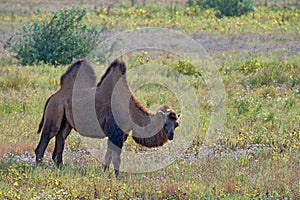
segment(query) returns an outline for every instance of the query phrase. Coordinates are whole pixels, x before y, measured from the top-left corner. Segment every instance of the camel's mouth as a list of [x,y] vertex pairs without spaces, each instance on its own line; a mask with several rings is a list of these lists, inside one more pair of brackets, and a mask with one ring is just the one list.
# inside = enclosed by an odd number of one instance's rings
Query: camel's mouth
[[174,138],[174,132],[172,131],[166,132],[165,130],[165,133],[169,141],[172,141]]
[[172,141],[174,138],[173,133],[172,136],[170,136],[169,135],[168,140]]

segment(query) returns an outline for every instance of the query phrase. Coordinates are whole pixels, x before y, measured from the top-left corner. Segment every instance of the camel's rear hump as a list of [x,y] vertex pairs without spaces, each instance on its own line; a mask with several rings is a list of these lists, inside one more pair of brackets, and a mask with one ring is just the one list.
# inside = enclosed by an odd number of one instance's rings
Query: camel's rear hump
[[80,84],[79,86],[81,89],[85,88],[94,87],[96,86],[96,75],[93,68],[86,60],[82,59],[76,61],[72,64],[70,66],[65,73],[61,76],[60,80],[61,88],[64,89],[69,89],[74,87],[75,81]]

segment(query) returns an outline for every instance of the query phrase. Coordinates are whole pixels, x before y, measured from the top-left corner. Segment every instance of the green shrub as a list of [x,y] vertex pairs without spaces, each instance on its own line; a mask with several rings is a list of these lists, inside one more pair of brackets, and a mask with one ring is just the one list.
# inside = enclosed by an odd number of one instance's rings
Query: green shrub
[[76,9],[66,9],[55,12],[52,16],[47,15],[44,19],[39,15],[37,21],[23,25],[9,41],[7,42],[6,47],[9,51],[13,52],[15,57],[17,58],[22,65],[31,65],[38,62],[49,63],[53,65],[64,64],[68,64],[76,58],[84,57],[96,46],[98,39],[99,29],[94,26],[89,27],[82,21],[87,12],[86,10]]
[[254,10],[255,3],[254,0],[216,0],[217,9],[218,11],[217,15],[218,17],[229,16],[240,16],[244,14],[248,13]]
[[216,12],[217,17],[232,16],[240,16],[254,10],[255,4],[254,0],[187,0],[186,4],[191,7],[196,5],[199,6],[204,9],[211,8],[213,8],[217,10],[217,14]]

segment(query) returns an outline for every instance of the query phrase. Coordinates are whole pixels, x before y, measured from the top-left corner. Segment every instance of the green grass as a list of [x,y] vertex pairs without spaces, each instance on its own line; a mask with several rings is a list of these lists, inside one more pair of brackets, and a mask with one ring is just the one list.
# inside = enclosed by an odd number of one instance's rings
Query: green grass
[[[300,195],[298,182],[300,137],[299,121],[300,119],[298,81],[294,88],[283,89],[280,82],[272,81],[267,84],[257,84],[250,86],[248,91],[244,88],[245,80],[251,79],[257,76],[261,71],[253,70],[245,72],[242,66],[250,64],[248,60],[243,63],[225,67],[229,70],[225,74],[221,71],[227,94],[227,107],[228,111],[225,129],[219,133],[218,145],[220,146],[212,157],[200,157],[208,150],[202,150],[203,134],[208,126],[210,111],[209,103],[201,97],[201,105],[203,109],[201,116],[203,121],[200,125],[199,135],[189,149],[187,154],[199,154],[198,160],[192,162],[184,159],[179,159],[169,166],[159,171],[145,174],[122,174],[121,182],[115,180],[112,171],[104,174],[100,163],[91,159],[84,167],[66,157],[66,166],[62,169],[51,168],[47,165],[43,167],[37,167],[33,164],[22,161],[15,161],[13,157],[2,159],[0,164],[1,181],[0,194],[9,199],[38,197],[47,199],[62,198],[80,199],[103,198],[164,198],[186,199],[195,198],[240,198],[247,199],[272,197],[277,198],[287,197],[296,198]],[[66,66],[56,68],[41,65],[31,67],[9,66],[1,68],[1,116],[1,154],[7,153],[20,154],[27,150],[32,154],[40,137],[35,132],[41,116],[45,100],[59,85],[58,81]],[[150,86],[139,89],[136,94],[143,104],[149,106],[166,102],[170,103],[168,99],[172,94],[160,87]],[[280,61],[268,63],[268,59],[256,58],[258,63],[264,63],[264,68],[281,65],[277,70],[288,69],[293,65],[293,69],[299,70],[299,60],[286,60],[284,64]],[[74,149],[84,147],[78,135],[72,134],[67,140],[67,145]],[[288,84],[292,84],[292,77],[299,81],[298,73],[294,70],[287,70],[282,75]],[[255,151],[245,152],[235,157],[230,156],[236,151],[249,148],[254,145],[266,147]],[[131,140],[124,148],[129,149],[135,148]],[[229,156],[221,157],[222,153],[229,152]],[[203,81],[198,80],[200,85],[205,87]],[[199,93],[207,93],[202,89],[198,89]],[[53,149],[53,140],[48,150]],[[97,69],[99,76],[103,71]],[[175,101],[170,104],[177,105]]]
[[[54,168],[48,153],[45,159],[46,164],[38,167],[31,161],[21,160],[16,157],[28,151],[29,157],[34,155],[34,150],[40,137],[36,132],[46,99],[59,87],[59,77],[66,70],[67,66],[54,67],[41,64],[33,66],[21,66],[6,52],[0,58],[0,157],[0,199],[174,199],[299,199],[300,195],[299,179],[300,163],[300,58],[299,51],[288,53],[284,51],[265,51],[254,52],[250,50],[243,52],[226,49],[222,51],[209,51],[215,61],[223,80],[227,97],[227,114],[224,128],[216,132],[217,140],[214,146],[204,146],[204,136],[208,128],[212,106],[207,88],[201,74],[187,61],[174,55],[161,54],[157,57],[150,52],[133,53],[123,57],[129,68],[146,63],[156,63],[165,64],[185,74],[190,84],[194,86],[200,101],[200,121],[191,120],[191,124],[199,124],[199,130],[192,144],[181,157],[170,165],[158,171],[138,174],[122,173],[121,180],[115,180],[113,170],[103,174],[102,164],[82,149],[88,149],[79,135],[73,132],[66,142],[67,150],[64,155],[65,165],[59,169]],[[247,36],[247,44],[259,45],[259,37],[267,35],[274,37],[275,41],[267,37],[266,46],[270,41],[283,46],[299,36],[299,10],[295,9],[288,10],[265,8],[258,8],[253,18],[251,14],[238,18],[229,18],[217,19],[211,10],[205,11],[178,9],[178,13],[171,14],[169,8],[158,8],[153,5],[142,8],[114,7],[109,14],[104,10],[100,11],[90,10],[87,22],[100,25],[106,24],[108,30],[119,31],[145,26],[153,26],[171,28],[193,35],[201,31],[215,38],[233,36],[232,43],[236,42],[233,37]],[[149,85],[141,88],[135,92],[142,104],[151,107],[166,102],[180,111],[177,97],[165,88]],[[13,19],[9,13],[0,14],[1,31],[13,30],[26,20],[34,20],[34,15],[30,13],[15,12]],[[136,146],[130,138],[124,148],[129,151],[144,151],[144,149]],[[179,128],[175,135],[175,140],[186,134]],[[96,71],[99,79],[105,68],[97,66]],[[52,152],[54,144],[52,140],[47,152]],[[15,19],[13,28],[5,25]],[[282,22],[282,12],[285,12],[285,18]]]

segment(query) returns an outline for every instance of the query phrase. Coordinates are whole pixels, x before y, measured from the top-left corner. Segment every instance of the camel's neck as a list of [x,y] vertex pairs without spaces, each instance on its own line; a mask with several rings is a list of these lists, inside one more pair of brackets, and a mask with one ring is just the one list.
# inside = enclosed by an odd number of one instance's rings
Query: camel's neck
[[153,113],[147,108],[142,105],[132,93],[133,92],[130,92],[131,94],[129,106],[130,106],[129,111],[130,109],[130,116],[133,122],[140,126],[146,126],[150,123],[151,119],[155,114]]
[[130,104],[130,114],[132,119],[135,124],[134,126],[133,124],[133,131],[132,133],[134,141],[143,146],[150,147],[158,147],[164,145],[168,140],[165,133],[163,129],[163,126],[164,122],[162,116],[159,116],[159,114],[155,114],[151,112],[151,111],[140,104],[134,96],[132,96]]

